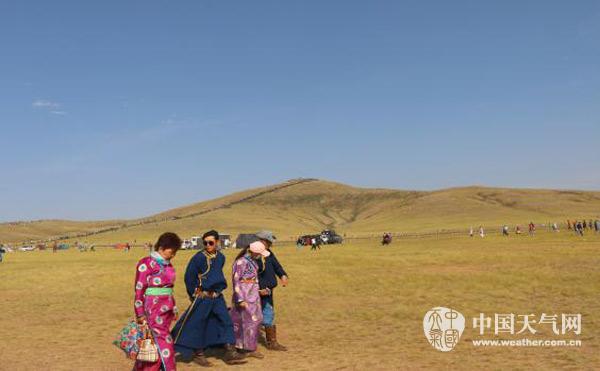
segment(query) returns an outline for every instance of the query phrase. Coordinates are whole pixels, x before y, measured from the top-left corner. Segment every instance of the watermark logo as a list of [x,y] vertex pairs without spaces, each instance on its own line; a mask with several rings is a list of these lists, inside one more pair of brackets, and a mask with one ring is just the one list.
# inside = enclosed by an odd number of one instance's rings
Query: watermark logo
[[[578,338],[582,333],[582,315],[578,313],[543,313],[539,315],[534,314],[496,313],[489,315],[480,312],[477,317],[473,317],[468,325],[472,324],[472,345],[476,347],[582,347],[582,341]],[[443,352],[449,352],[457,346],[465,329],[465,317],[458,311],[444,307],[435,307],[428,311],[423,318],[423,329],[428,342],[436,349]]]
[[465,317],[458,311],[444,307],[435,307],[426,313],[423,320],[423,327],[425,335],[431,345],[436,349],[443,352],[448,352],[454,349],[458,343],[465,329]]

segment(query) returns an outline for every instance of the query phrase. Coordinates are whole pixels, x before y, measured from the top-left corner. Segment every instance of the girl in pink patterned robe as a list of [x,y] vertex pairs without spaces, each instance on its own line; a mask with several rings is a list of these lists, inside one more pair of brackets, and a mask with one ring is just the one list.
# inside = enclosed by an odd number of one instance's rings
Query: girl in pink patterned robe
[[159,353],[159,360],[153,363],[137,361],[134,366],[134,371],[172,371],[176,370],[175,354],[173,340],[170,334],[170,328],[172,321],[176,318],[177,312],[173,295],[173,288],[176,276],[175,270],[169,261],[175,256],[177,251],[181,246],[181,240],[175,233],[164,233],[159,238],[151,255],[143,258],[137,264],[135,284],[135,297],[134,308],[136,317],[139,324],[147,324],[150,330]]
[[236,342],[235,346],[239,351],[246,352],[251,356],[258,358],[263,358],[263,355],[256,351],[259,332],[263,317],[259,293],[258,276],[258,266],[255,260],[261,256],[269,256],[270,254],[262,242],[258,241],[253,243],[239,254],[233,265],[232,274],[233,289],[232,306],[230,313],[233,324]]

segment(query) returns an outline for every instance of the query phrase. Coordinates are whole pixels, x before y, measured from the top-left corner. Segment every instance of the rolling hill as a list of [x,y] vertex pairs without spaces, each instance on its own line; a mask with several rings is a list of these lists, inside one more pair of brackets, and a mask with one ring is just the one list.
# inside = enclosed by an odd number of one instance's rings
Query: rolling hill
[[173,231],[187,237],[211,228],[234,234],[266,228],[272,229],[283,239],[292,239],[301,234],[319,231],[325,228],[333,228],[344,234],[357,236],[379,234],[383,231],[402,232],[424,232],[445,229],[467,228],[471,225],[494,227],[507,223],[524,225],[531,221],[542,223],[553,221],[564,223],[567,219],[600,217],[600,192],[560,190],[493,188],[476,186],[429,191],[413,191],[359,188],[337,183],[313,179],[296,179],[283,183],[239,192],[219,198],[173,209],[143,219],[88,222],[51,220],[0,224],[0,242],[11,242],[57,238],[76,238],[98,243],[112,243],[120,241],[152,241],[163,231]]

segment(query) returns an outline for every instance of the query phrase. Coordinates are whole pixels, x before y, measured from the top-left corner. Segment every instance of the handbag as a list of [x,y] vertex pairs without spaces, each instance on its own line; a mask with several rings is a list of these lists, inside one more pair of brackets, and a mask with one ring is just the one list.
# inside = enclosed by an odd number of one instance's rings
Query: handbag
[[133,360],[135,360],[140,349],[140,345],[141,341],[145,338],[145,334],[143,330],[139,324],[134,320],[130,320],[127,324],[119,333],[113,343],[115,345],[123,351],[124,351],[127,357]]
[[151,335],[150,336],[150,331],[146,328],[145,335],[144,333],[144,338],[141,342],[137,356],[137,361],[148,362],[155,362],[159,360],[158,350]]

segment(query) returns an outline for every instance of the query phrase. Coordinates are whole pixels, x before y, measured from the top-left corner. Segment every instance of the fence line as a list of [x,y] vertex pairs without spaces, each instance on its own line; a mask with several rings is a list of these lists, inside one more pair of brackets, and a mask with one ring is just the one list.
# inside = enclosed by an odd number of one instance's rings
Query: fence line
[[[83,238],[100,234],[122,230],[143,225],[191,218],[203,215],[233,206],[259,197],[271,193],[293,186],[304,183],[317,181],[317,179],[311,178],[301,178],[290,180],[286,182],[236,200],[221,204],[217,206],[181,216],[163,217],[165,218],[142,219],[137,222],[120,224],[122,225],[108,227],[92,231],[68,234],[62,236],[52,237],[45,240],[49,242]],[[37,243],[42,241],[32,241]]]

